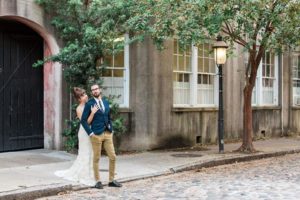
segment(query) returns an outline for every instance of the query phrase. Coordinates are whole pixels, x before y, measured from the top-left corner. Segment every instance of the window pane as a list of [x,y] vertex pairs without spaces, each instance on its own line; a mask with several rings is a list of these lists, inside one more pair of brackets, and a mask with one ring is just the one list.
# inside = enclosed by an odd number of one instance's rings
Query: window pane
[[179,63],[179,67],[178,65],[180,71],[184,71],[185,70],[184,63],[184,57],[182,56],[178,56]]
[[262,76],[265,77],[266,75],[266,65],[264,63],[262,66]]
[[202,75],[200,74],[198,74],[198,82],[197,80],[198,84],[201,84],[203,82],[202,79]]
[[215,61],[212,59],[211,58],[209,62],[210,64],[210,71],[208,72],[212,73],[215,73]]
[[214,105],[215,98],[214,96],[215,84],[214,86],[215,68],[215,64],[214,60],[213,55],[210,54],[211,49],[211,45],[207,43],[198,46],[198,60],[197,91],[197,101],[198,105]]
[[188,56],[184,59],[186,59],[186,66],[185,71],[191,71],[191,58],[192,57]]
[[201,105],[213,105],[214,103],[214,79],[215,75],[202,74],[198,74],[198,83],[197,88],[198,92],[197,99],[197,103]]
[[271,64],[274,65],[275,59],[275,54],[273,53],[270,54]]
[[295,54],[293,56],[293,69],[292,67],[293,73],[293,104],[297,106],[300,106],[300,56],[299,54],[295,52]]
[[275,66],[273,65],[271,65],[270,68],[271,73],[270,74],[271,77],[275,77],[275,73],[274,75],[275,69],[274,70]]
[[[189,74],[185,73],[175,73],[177,72],[173,73],[173,80],[174,78],[173,85],[173,100],[174,104],[189,104],[190,96],[190,87],[189,78]],[[177,79],[178,81],[175,80]]]
[[209,83],[208,79],[208,75],[203,75],[203,84],[208,84]]
[[[125,67],[125,48],[121,51],[115,52],[115,54],[113,55],[106,56],[104,60],[105,64],[110,68],[104,69],[103,74],[103,89],[104,87],[103,94],[106,96],[115,96],[115,102],[119,104],[124,104],[125,102],[125,81],[126,79],[124,71],[128,64]],[[121,37],[116,40],[116,42],[124,42],[124,37]],[[116,68],[123,68],[121,69],[114,69]]]
[[191,55],[191,45],[187,45],[185,51],[186,55]]
[[173,70],[178,70],[177,67],[177,56],[175,55],[173,55]]
[[215,75],[210,75],[210,84],[213,85],[214,85],[215,77]]
[[177,54],[178,53],[178,49],[177,40],[174,40],[174,44],[173,42],[174,47],[173,45],[174,50],[174,54]]
[[178,45],[178,54],[180,55],[184,55],[185,53],[184,47],[183,49],[182,47]]
[[266,64],[270,64],[270,53],[268,51],[266,54]]
[[198,48],[198,55],[199,57],[203,57],[203,53],[204,55],[203,50],[203,45],[199,45]]
[[174,82],[178,80],[178,78],[176,77],[178,77],[177,73],[173,73],[173,80]]
[[106,56],[104,59],[104,64],[110,67],[113,67],[113,56]]
[[204,58],[204,72],[208,73],[209,71],[210,66],[210,62],[208,58]]
[[114,67],[120,67],[124,68],[124,52],[121,52],[119,53],[113,57],[116,59],[114,61]]
[[204,72],[203,65],[204,59],[202,57],[198,57],[198,72]]
[[178,82],[184,82],[184,74],[178,74]]
[[104,69],[103,72],[102,76],[107,77],[111,77],[112,75],[112,70],[110,69]]
[[210,45],[206,43],[205,45],[204,43],[204,57],[208,57],[206,58],[210,57],[209,53],[211,49],[210,50]]
[[184,74],[184,82],[189,82],[189,74]]
[[117,69],[113,70],[113,76],[116,77],[123,77],[124,75],[124,70],[120,69]]
[[270,77],[271,73],[270,72],[270,65],[267,65],[266,68],[266,76],[269,77]]
[[122,77],[115,77],[113,78],[103,78],[103,87],[105,88],[103,91],[104,95],[107,96],[113,96],[118,97],[115,99],[116,103],[120,104],[124,103],[124,78]]

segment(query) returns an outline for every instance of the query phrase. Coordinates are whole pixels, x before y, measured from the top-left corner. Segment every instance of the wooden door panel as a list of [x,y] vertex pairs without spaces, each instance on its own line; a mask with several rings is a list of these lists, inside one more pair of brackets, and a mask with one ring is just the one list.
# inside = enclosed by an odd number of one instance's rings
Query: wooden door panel
[[0,28],[0,102],[0,151],[8,151],[37,148],[43,148],[44,139],[43,134],[43,72],[42,68],[33,68],[32,64],[38,60],[43,58],[43,40],[39,37],[37,35],[19,32],[11,32]]

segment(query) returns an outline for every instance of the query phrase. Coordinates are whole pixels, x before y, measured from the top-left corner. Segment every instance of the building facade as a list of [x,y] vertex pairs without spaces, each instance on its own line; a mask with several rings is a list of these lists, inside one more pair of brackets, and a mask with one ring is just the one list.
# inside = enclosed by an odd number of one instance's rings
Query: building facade
[[[213,57],[210,53],[212,47],[209,43],[197,46],[187,47],[185,51],[180,49],[176,40],[167,41],[165,51],[158,51],[149,38],[140,44],[125,45],[124,52],[110,58],[110,66],[104,76],[104,94],[120,95],[119,102],[122,114],[126,119],[128,131],[120,140],[120,150],[139,150],[176,147],[217,142],[218,96],[218,79],[217,72]],[[43,11],[33,0],[16,0],[12,1],[0,0],[0,94],[0,152],[22,149],[38,148],[57,149],[62,149],[62,133],[65,119],[68,119],[70,103],[68,93],[62,77],[62,67],[57,63],[48,63],[39,71],[31,72],[29,69],[34,60],[58,53],[61,46],[60,42]],[[279,136],[299,132],[300,128],[298,121],[300,117],[300,51],[287,51],[279,55],[271,52],[266,53],[260,66],[252,99],[253,109],[253,125],[254,137],[267,136]],[[224,76],[224,99],[225,141],[240,139],[243,131],[243,94],[245,67],[247,63],[247,56],[240,46],[236,46],[235,56],[229,58],[223,70]],[[33,49],[32,41],[39,41],[39,48]],[[37,94],[32,91],[42,91]],[[37,81],[27,81],[33,79]]]

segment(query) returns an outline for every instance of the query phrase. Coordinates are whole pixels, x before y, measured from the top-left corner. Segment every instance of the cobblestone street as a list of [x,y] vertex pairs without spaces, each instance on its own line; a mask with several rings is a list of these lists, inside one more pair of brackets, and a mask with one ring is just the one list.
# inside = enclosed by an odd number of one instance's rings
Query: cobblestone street
[[39,199],[42,200],[60,200],[73,199],[77,200],[86,199],[150,199],[159,199],[163,200],[168,199],[208,199],[212,200],[221,199],[235,200],[248,199],[262,199],[266,200],[283,199],[299,199],[300,193],[300,154],[294,154],[281,157],[260,160],[243,163],[239,163],[194,171],[186,172],[162,177],[125,183],[122,188],[118,189],[106,187],[102,190],[90,189]]

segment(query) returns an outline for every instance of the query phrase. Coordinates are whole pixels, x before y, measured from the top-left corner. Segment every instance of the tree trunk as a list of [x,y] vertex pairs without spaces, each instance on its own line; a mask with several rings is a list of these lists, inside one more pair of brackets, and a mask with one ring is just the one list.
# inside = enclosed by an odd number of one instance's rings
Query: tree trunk
[[252,133],[252,107],[251,103],[252,97],[252,93],[253,87],[249,84],[247,84],[244,89],[243,92],[244,101],[243,114],[243,142],[241,146],[237,151],[246,152],[247,152],[251,153],[256,151],[253,146]]
[[248,78],[249,74],[247,69],[245,74],[246,78],[246,85],[243,91],[244,102],[243,113],[243,142],[242,144],[237,151],[251,153],[257,151],[254,149],[253,142],[253,138],[252,140],[253,135],[252,126],[253,126],[252,113],[252,92],[255,85],[257,75],[257,71],[260,63],[265,52],[265,49],[263,45],[260,46],[258,52],[256,50],[256,44],[253,44],[253,49],[249,51],[249,60],[248,60],[250,72],[250,77]]

